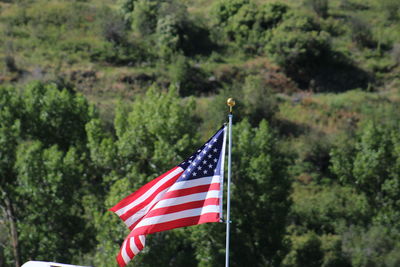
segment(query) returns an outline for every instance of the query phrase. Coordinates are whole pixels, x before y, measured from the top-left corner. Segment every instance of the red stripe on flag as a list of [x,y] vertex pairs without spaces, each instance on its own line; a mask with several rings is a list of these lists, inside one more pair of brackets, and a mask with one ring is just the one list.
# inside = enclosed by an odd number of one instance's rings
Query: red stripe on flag
[[[166,199],[185,196],[197,193],[201,193],[208,192],[212,190],[220,190],[220,184],[218,183],[212,183],[214,184],[203,185],[185,189],[173,190],[175,191],[167,192],[160,201]],[[138,220],[134,223],[128,227],[131,231],[136,227],[136,225],[140,223],[140,222],[143,218],[144,217],[148,218],[149,217],[156,216],[154,212],[157,210],[165,209],[167,211],[163,214],[172,213],[174,211],[168,210],[168,207],[171,207],[172,205],[167,207],[155,209],[153,208],[157,205],[155,203],[149,210],[149,212],[143,216],[140,220]],[[208,205],[213,205],[211,204],[206,204],[204,205],[198,206],[196,205],[197,208]],[[177,206],[185,204],[175,203],[178,204],[173,206]],[[188,208],[189,210],[191,206],[189,204]],[[198,201],[193,201],[193,203],[197,202]],[[205,199],[201,200],[199,201],[204,201]],[[186,209],[181,209],[181,210],[185,210]],[[218,205],[219,203],[215,204]]]
[[126,266],[126,264],[123,259],[121,253],[121,251],[120,251],[116,258],[117,261],[119,266],[122,267]]
[[128,255],[131,260],[135,255],[133,251],[131,249],[130,243],[134,241],[130,238],[128,238],[126,248],[127,255]]
[[140,223],[141,219],[145,216],[144,214],[142,218],[138,220],[130,226],[128,228],[131,230],[133,230],[135,226],[139,223]]
[[139,251],[143,250],[144,246],[140,240],[139,236],[135,236],[134,241],[135,239],[135,243]]
[[[174,184],[181,174],[183,172],[181,172],[163,184],[151,195],[145,200],[139,204],[133,207],[119,217],[124,221],[126,220],[130,217],[139,211],[147,205],[162,191],[171,187],[173,183]],[[133,199],[132,202],[134,201]],[[129,204],[131,203],[126,203]]]
[[[194,193],[202,193],[207,192],[213,190],[220,190],[220,184],[218,183],[213,183],[215,184],[210,184],[198,186],[193,187],[184,189],[174,190],[170,192],[166,192],[164,196],[156,203],[148,209],[148,213],[149,211],[150,213],[157,204],[159,202],[162,200],[171,198],[184,196],[193,194]],[[145,213],[142,217],[128,227],[131,230],[133,230],[135,226],[139,223],[143,217],[149,217]]]
[[160,180],[172,172],[179,167],[174,167],[174,168],[170,170],[156,178],[149,182],[133,193],[123,199],[117,204],[113,207],[108,210],[115,212],[120,209],[124,207],[138,198],[144,194]]
[[149,225],[137,228],[133,230],[129,236],[144,235],[173,229],[181,227],[189,226],[211,222],[219,222],[219,212],[211,212],[213,213],[208,213],[198,216],[189,217],[175,220],[173,221],[162,223],[158,223],[153,225]]
[[192,194],[196,193],[200,193],[209,191],[214,190],[220,190],[220,184],[218,183],[214,183],[212,184],[208,184],[194,187],[183,189],[176,190],[168,192],[163,196],[162,200],[172,198],[189,195]]
[[219,203],[219,199],[217,198],[211,198],[203,200],[190,202],[182,204],[171,206],[161,208],[153,210],[146,215],[145,217],[147,218],[162,215],[181,211],[190,209],[199,208],[210,205],[218,205]]

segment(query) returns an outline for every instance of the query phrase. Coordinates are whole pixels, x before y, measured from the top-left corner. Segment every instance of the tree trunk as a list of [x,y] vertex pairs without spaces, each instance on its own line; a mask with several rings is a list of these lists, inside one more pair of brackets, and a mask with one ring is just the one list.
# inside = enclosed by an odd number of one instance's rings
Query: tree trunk
[[6,213],[10,228],[11,243],[12,243],[14,257],[15,261],[15,265],[16,267],[20,267],[21,266],[20,261],[19,248],[18,239],[18,235],[15,218],[14,211],[11,201],[9,200],[7,196],[5,198]]

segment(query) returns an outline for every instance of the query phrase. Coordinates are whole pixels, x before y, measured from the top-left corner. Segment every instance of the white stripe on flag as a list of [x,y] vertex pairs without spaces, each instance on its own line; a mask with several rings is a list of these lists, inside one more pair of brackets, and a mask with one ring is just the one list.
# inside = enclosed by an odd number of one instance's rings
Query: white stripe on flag
[[159,181],[142,195],[134,201],[130,203],[124,207],[116,211],[115,213],[120,216],[122,215],[135,206],[136,206],[144,201],[150,196],[161,186],[169,180],[177,175],[181,172],[183,172],[183,170],[181,167],[177,167],[177,168],[162,179]]
[[198,216],[208,213],[218,213],[219,211],[219,205],[210,205],[200,208],[186,210],[174,213],[159,215],[161,216],[157,216],[143,219],[135,228],[136,229],[143,226],[147,226],[161,223],[173,221],[179,219]]
[[[151,202],[136,213],[131,216],[124,221],[127,226],[129,227],[145,216],[150,210],[151,207],[153,211],[155,208],[159,208],[158,204],[153,208],[152,208],[154,204],[160,200],[166,191],[170,192],[173,191],[177,190],[190,188],[198,186],[205,185],[213,183],[219,183],[220,179],[220,176],[209,176],[211,177],[206,177],[192,180],[184,181],[176,183],[168,189],[168,188],[160,192]],[[177,204],[179,204],[186,203],[184,202],[180,203]],[[161,202],[165,201],[164,199],[163,201],[159,201]],[[196,200],[200,200],[202,199],[198,199]]]
[[180,197],[173,198],[162,200],[157,203],[152,210],[157,210],[155,209],[161,208],[178,205],[181,204],[188,203],[196,201],[204,200],[210,198],[219,198],[219,190],[210,190],[210,191],[199,193],[192,194]]
[[128,255],[126,251],[126,247],[128,240],[129,239],[126,239],[123,244],[123,246],[121,250],[121,254],[123,259],[126,264],[132,259],[128,256]]
[[168,192],[176,190],[185,189],[198,186],[214,183],[218,183],[220,180],[220,176],[218,175],[213,176],[206,177],[190,180],[182,181],[174,183],[169,189]]
[[146,241],[145,235],[140,235],[139,237],[140,241],[144,248],[145,244],[145,239]]
[[168,190],[168,188],[166,188],[166,189],[162,191],[148,204],[131,216],[124,221],[127,226],[129,227],[142,218],[148,213],[150,209],[155,203],[159,201]]
[[135,242],[135,238],[137,238],[136,236],[132,238],[130,238],[130,247],[132,251],[135,254],[133,255],[137,255],[140,251],[137,247]]

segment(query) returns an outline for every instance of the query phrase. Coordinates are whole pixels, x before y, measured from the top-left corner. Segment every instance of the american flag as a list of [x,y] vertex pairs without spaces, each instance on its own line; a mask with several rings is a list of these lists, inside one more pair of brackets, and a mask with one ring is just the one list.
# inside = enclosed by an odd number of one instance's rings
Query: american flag
[[191,156],[177,166],[151,181],[121,201],[110,210],[116,213],[124,222],[131,231],[123,243],[117,258],[118,266],[123,267],[145,247],[145,238],[147,234],[188,226],[211,222],[218,222],[222,220],[222,213],[223,173],[226,137],[226,127],[224,126]]

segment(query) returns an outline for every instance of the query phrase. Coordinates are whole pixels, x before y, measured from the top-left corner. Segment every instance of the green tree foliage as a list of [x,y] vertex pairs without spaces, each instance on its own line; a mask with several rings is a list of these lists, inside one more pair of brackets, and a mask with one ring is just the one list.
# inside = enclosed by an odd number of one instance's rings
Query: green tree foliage
[[271,4],[266,4],[260,7],[248,0],[242,0],[228,1],[222,0],[217,3],[214,11],[216,15],[217,25],[222,28],[228,40],[233,42],[239,47],[244,48],[250,52],[260,52],[260,48],[262,49],[267,41],[269,40],[270,34],[269,30],[277,25],[282,19],[288,9],[287,5],[275,3]]
[[243,89],[243,97],[241,98],[244,106],[244,113],[249,119],[252,124],[256,125],[263,119],[271,120],[274,114],[278,111],[278,107],[276,98],[271,89],[263,83],[262,77],[255,75],[251,75],[245,78]]
[[[143,99],[138,99],[130,112],[126,113],[121,110],[117,112],[115,122],[116,133],[118,138],[117,146],[119,150],[119,154],[131,163],[135,162],[141,171],[148,174],[152,174],[161,170],[169,168],[191,153],[189,148],[193,147],[193,141],[195,137],[196,121],[195,117],[191,115],[194,108],[194,102],[189,100],[187,103],[181,103],[177,95],[177,90],[172,87],[168,93],[158,92],[156,88],[151,88]],[[163,152],[167,150],[171,152],[166,155]]]
[[172,1],[170,2],[162,3],[159,9],[155,36],[159,57],[169,62],[174,61],[175,55],[179,54],[183,54],[187,56],[199,54],[209,54],[213,45],[210,38],[209,30],[202,24],[191,19],[186,6],[176,1]]
[[72,259],[76,254],[85,252],[90,246],[93,239],[93,232],[86,230],[82,206],[78,199],[84,195],[81,186],[86,182],[82,179],[87,176],[82,165],[85,161],[86,140],[85,125],[94,115],[87,102],[83,97],[58,88],[53,84],[34,83],[26,87],[21,95],[15,88],[0,88],[1,117],[0,124],[0,141],[1,145],[0,162],[0,206],[5,213],[11,245],[5,247],[6,267],[13,262],[20,264],[30,258],[44,259],[51,255],[53,260],[61,260]]
[[400,236],[398,231],[389,227],[381,225],[373,225],[365,230],[365,228],[351,227],[343,234],[343,249],[346,254],[350,256],[352,266],[388,266],[392,267],[397,266],[400,262],[399,253],[400,245],[398,241]]
[[121,13],[124,17],[124,18],[129,24],[131,21],[131,15],[134,10],[135,6],[135,2],[137,2],[137,0],[118,0],[118,2],[117,2]]
[[[257,128],[253,130],[248,122],[242,122],[234,128],[237,147],[234,151],[234,189],[233,214],[235,214],[232,237],[234,244],[232,261],[235,266],[240,266],[245,262],[251,261],[258,266],[279,263],[286,247],[283,238],[285,232],[285,222],[289,207],[290,183],[286,175],[284,158],[277,151],[275,138],[265,121]],[[176,91],[172,90],[168,93],[160,93],[153,87],[145,97],[135,103],[130,111],[121,107],[117,113],[115,123],[116,131],[115,152],[117,164],[111,172],[104,174],[104,181],[110,185],[105,201],[105,206],[112,206],[121,198],[159,174],[161,170],[166,170],[187,156],[195,148],[193,121],[185,119],[193,108],[190,104],[182,104],[176,97]],[[210,224],[149,235],[146,248],[133,263],[142,266],[152,266],[159,264],[166,266],[186,266],[190,264],[199,264],[199,266],[213,266],[224,263],[224,224]],[[119,245],[126,234],[126,230],[114,215],[106,213],[99,216],[98,223],[99,233],[97,237],[99,244],[98,249],[107,253],[94,261],[100,264],[114,264],[108,255],[117,253]],[[104,155],[109,154],[112,149],[107,149],[110,139],[98,137],[98,123],[93,122],[88,125],[92,158],[104,145]],[[244,209],[252,203],[253,209]],[[121,224],[117,228],[114,224]],[[99,158],[103,161],[101,154]]]
[[11,264],[14,258],[15,264],[20,264],[20,253],[18,245],[18,236],[14,203],[16,182],[14,170],[14,165],[16,158],[16,150],[21,132],[21,99],[17,97],[12,87],[10,88],[0,87],[0,148],[0,206],[2,212],[0,216],[5,222],[5,227],[3,226],[7,233],[7,238],[10,242],[3,243],[5,259],[3,261],[3,265]]
[[66,154],[61,151],[55,145],[47,149],[38,141],[21,144],[18,149],[15,167],[17,171],[17,186],[16,190],[18,198],[16,199],[17,207],[16,212],[18,219],[18,226],[20,250],[21,254],[25,260],[32,258],[37,260],[70,261],[76,253],[84,253],[91,249],[93,232],[86,228],[86,224],[83,216],[83,208],[80,203],[83,193],[81,189],[82,181],[80,181],[84,175],[84,169],[76,149],[71,147]]
[[[287,161],[278,153],[275,137],[265,120],[256,128],[252,128],[249,122],[244,121],[234,126],[232,161],[232,210],[231,245],[231,266],[238,266],[248,265],[257,266],[277,266],[281,261],[286,249],[285,234],[285,226],[290,205],[289,197],[291,189],[290,182],[286,173]],[[223,265],[224,259],[224,225],[216,224],[211,224],[203,227],[208,231],[198,232],[194,230],[193,237],[195,239],[196,253],[200,266],[212,266]]]
[[311,266],[309,267],[316,266],[314,267],[322,266],[323,254],[321,247],[321,242],[318,236],[315,233],[311,232],[304,235],[296,237],[292,240],[293,244],[292,245],[293,247],[290,254],[289,253],[285,259],[284,266]]
[[291,236],[292,249],[286,256],[282,265],[286,267],[316,266],[329,267],[340,266],[347,267],[352,266],[348,256],[342,250],[342,241],[339,235],[325,235],[319,236],[311,231],[300,235]]
[[[286,221],[291,202],[289,198],[291,187],[286,171],[288,162],[278,151],[275,138],[266,121],[262,121],[258,128],[252,128],[248,122],[244,121],[236,126],[234,130],[236,134],[235,141],[236,145],[232,155],[234,164],[232,181],[234,185],[232,192],[232,199],[233,213],[232,240],[233,244],[243,244],[243,247],[232,248],[233,257],[236,258],[236,266],[242,266],[250,263],[254,266],[277,265],[281,260],[281,256],[285,250],[285,242],[284,238]],[[249,209],[245,207],[253,207]]]
[[132,13],[132,26],[133,30],[139,34],[139,35],[144,36],[154,33],[156,29],[157,21],[158,2],[156,1],[140,0],[136,2],[135,7]]
[[[118,217],[106,210],[125,196],[187,157],[208,136],[226,120],[226,97],[236,97],[234,133],[232,227],[232,266],[399,266],[400,172],[400,142],[398,123],[398,78],[400,60],[399,21],[399,1],[319,0],[287,1],[219,0],[208,6],[210,1],[159,0],[77,1],[51,0],[0,0],[0,83],[13,86],[0,88],[0,266],[19,266],[28,259],[51,260],[95,266],[116,266],[114,257],[128,231]],[[225,223],[190,227],[148,236],[146,249],[129,265],[134,266],[191,266],[212,267],[222,265],[224,260]],[[109,119],[107,128],[84,97],[72,90],[76,86],[102,107],[107,106],[107,119],[115,116],[109,110],[119,92],[132,97],[117,108],[114,124]],[[336,93],[356,88],[351,94],[302,94],[297,87],[312,92],[332,91]],[[56,80],[58,84],[26,83],[32,79]],[[265,121],[280,127],[282,136],[276,136]],[[357,122],[370,119],[375,122],[365,127]],[[165,89],[147,88],[152,81]],[[331,142],[345,131],[347,136]],[[189,95],[196,95],[197,108]],[[288,164],[286,157],[295,159]],[[291,195],[290,183],[295,184]],[[170,84],[177,89],[166,89]]]
[[86,142],[86,137],[85,126],[92,116],[92,112],[86,100],[82,95],[73,93],[66,90],[59,90],[55,84],[32,83],[24,91],[23,97],[24,101],[25,117],[24,125],[27,136],[31,138],[41,140],[46,145],[58,144],[62,150],[66,150],[71,146],[75,146],[80,148],[84,146]]
[[291,228],[295,225],[298,232],[302,233],[308,229],[320,235],[325,234],[332,234],[336,235],[341,233],[342,229],[351,225],[355,222],[361,225],[367,225],[370,220],[371,214],[368,203],[365,196],[357,193],[355,189],[348,186],[344,187],[337,185],[332,185],[328,187],[320,185],[303,185],[295,184],[294,188],[294,192],[292,196],[294,202],[291,211],[289,218],[292,224]]
[[377,220],[398,227],[398,198],[395,192],[399,191],[399,170],[398,131],[397,127],[391,128],[385,128],[370,122],[360,133],[356,143],[353,147],[342,150],[340,146],[332,151],[332,169],[342,182],[353,185],[356,189],[365,194],[370,205],[374,210]]
[[398,21],[400,18],[400,4],[398,1],[392,0],[382,0],[384,1],[380,1],[379,4],[380,5],[382,10],[385,14],[388,20],[392,22]]
[[363,19],[358,17],[352,17],[350,21],[351,36],[353,41],[359,46],[361,47],[374,48],[376,45],[376,41],[375,41],[371,30],[371,26]]
[[169,76],[172,84],[176,86],[179,90],[180,96],[198,95],[210,92],[213,88],[207,82],[207,73],[200,68],[192,65],[185,56],[181,55],[175,55],[174,60],[169,66]]
[[186,5],[178,1],[147,1],[143,0],[135,1],[130,0],[128,1],[122,1],[120,4],[123,14],[128,18],[134,32],[148,42],[147,45],[155,47],[153,53],[166,62],[171,62],[176,54],[194,55],[195,54],[209,53],[209,49],[213,46],[210,40],[208,29],[203,25],[189,16]]
[[305,3],[306,4],[310,6],[315,13],[319,16],[323,18],[325,18],[328,16],[329,6],[329,1],[327,0],[306,0]]
[[225,105],[227,99],[233,95],[237,98],[241,100],[236,103],[235,110],[235,121],[241,121],[246,117],[253,127],[255,127],[264,119],[270,121],[274,120],[274,116],[279,110],[277,98],[272,89],[266,84],[263,76],[259,75],[249,75],[244,78],[244,84],[238,84],[238,83],[220,90],[217,95],[215,95],[212,101],[207,108],[207,113],[206,117],[207,121],[210,126],[217,127],[226,120],[226,109],[221,109],[221,105]]
[[288,17],[272,31],[272,37],[265,47],[265,51],[281,66],[285,69],[285,72],[302,86],[304,82],[309,82],[311,73],[315,72],[324,60],[329,57],[330,49],[330,34],[322,30],[320,26],[312,17],[295,15],[288,16]]
[[[172,88],[165,93],[153,86],[144,96],[137,99],[131,108],[120,105],[116,114],[115,123],[116,139],[114,140],[103,132],[101,125],[98,120],[94,120],[87,125],[89,140],[90,155],[97,168],[103,171],[103,185],[105,197],[100,200],[100,204],[89,201],[94,208],[92,212],[98,232],[97,238],[98,244],[97,250],[107,252],[95,257],[94,263],[99,266],[110,266],[115,265],[115,260],[111,255],[116,255],[123,239],[128,233],[124,224],[113,214],[104,209],[114,205],[121,199],[150,180],[168,170],[192,153],[196,138],[196,119],[192,114],[194,108],[193,101],[181,102],[176,89]],[[151,235],[146,239],[146,248],[133,263],[142,266],[162,265],[167,266],[185,266],[192,263],[190,259],[194,259],[188,235],[181,229],[173,231]],[[177,257],[176,250],[182,251]]]
[[[0,87],[0,105],[1,109],[0,116],[0,145],[1,149],[0,166],[0,181],[2,191],[8,189],[7,186],[13,183],[13,179],[12,175],[13,171],[13,165],[16,157],[15,153],[21,133],[21,127],[22,109],[21,111],[22,101],[15,93],[13,88]],[[6,192],[2,192],[3,195]]]
[[157,44],[158,52],[160,57],[167,60],[171,60],[174,55],[181,52],[180,47],[180,43],[181,39],[178,33],[180,24],[180,21],[176,19],[175,15],[168,15],[158,20],[157,25],[156,34],[157,32]]

